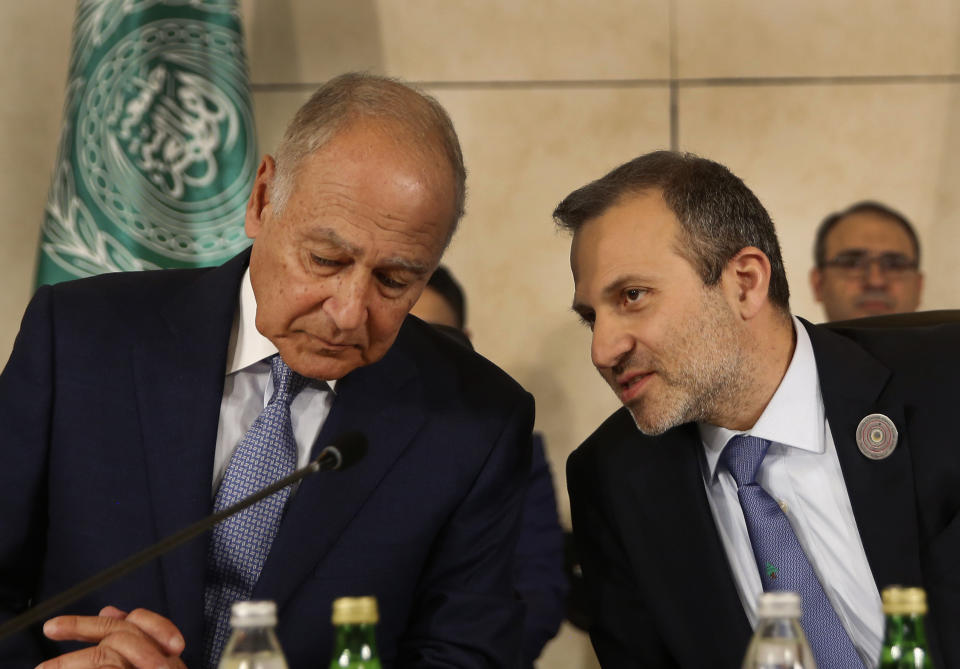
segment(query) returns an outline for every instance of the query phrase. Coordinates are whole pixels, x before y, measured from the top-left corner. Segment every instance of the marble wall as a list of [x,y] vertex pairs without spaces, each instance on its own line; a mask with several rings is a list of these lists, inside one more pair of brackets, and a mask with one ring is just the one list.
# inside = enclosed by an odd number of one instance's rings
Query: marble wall
[[[581,0],[246,0],[242,3],[261,151],[271,151],[292,111],[326,78],[347,70],[370,70],[417,82],[447,106],[460,133],[469,174],[468,214],[445,259],[468,291],[470,325],[477,349],[512,374],[538,398],[538,428],[546,433],[564,523],[569,515],[563,472],[565,457],[617,404],[589,363],[589,336],[568,309],[573,290],[567,262],[569,239],[555,231],[549,213],[567,192],[641,152],[671,147],[692,151],[727,164],[759,195],[778,225],[796,314],[815,320],[822,318],[807,285],[814,228],[824,215],[863,197],[884,200],[914,219],[920,231],[927,281],[924,308],[960,307],[960,282],[953,270],[960,264],[960,204],[953,179],[960,176],[960,5],[952,0],[913,3],[902,0],[727,0],[608,0],[598,3]],[[74,4],[61,0],[0,3],[0,34],[6,53],[0,64],[0,192],[5,212],[0,218],[0,358],[7,356],[31,290],[37,235],[57,142]],[[596,664],[584,635],[567,628],[547,649],[540,667],[582,669]]]

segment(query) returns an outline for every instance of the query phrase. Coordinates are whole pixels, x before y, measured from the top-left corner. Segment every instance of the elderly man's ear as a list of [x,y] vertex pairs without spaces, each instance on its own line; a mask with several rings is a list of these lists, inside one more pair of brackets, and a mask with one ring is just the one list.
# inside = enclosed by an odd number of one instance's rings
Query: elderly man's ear
[[265,208],[270,205],[270,191],[275,175],[275,162],[272,156],[265,155],[258,168],[246,210],[245,219],[245,233],[250,239],[255,239],[261,230],[263,223],[263,213]]

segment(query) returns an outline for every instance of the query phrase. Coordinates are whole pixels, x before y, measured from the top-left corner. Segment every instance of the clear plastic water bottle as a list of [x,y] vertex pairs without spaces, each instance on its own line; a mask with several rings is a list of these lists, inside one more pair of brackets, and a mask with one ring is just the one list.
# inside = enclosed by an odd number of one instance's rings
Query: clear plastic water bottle
[[276,605],[271,601],[241,601],[233,604],[230,621],[232,632],[218,665],[218,669],[289,669],[275,632],[277,622]]
[[814,657],[799,621],[801,616],[801,597],[795,592],[770,592],[760,595],[758,611],[759,621],[744,658],[742,669],[816,669]]

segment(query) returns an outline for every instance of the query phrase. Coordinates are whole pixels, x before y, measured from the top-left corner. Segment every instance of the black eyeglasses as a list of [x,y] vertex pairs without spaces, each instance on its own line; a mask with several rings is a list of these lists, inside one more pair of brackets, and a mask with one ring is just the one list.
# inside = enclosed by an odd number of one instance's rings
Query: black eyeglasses
[[868,274],[871,265],[875,263],[881,272],[891,278],[897,278],[902,277],[918,269],[919,263],[903,254],[899,253],[886,253],[874,255],[859,251],[841,252],[832,259],[822,263],[822,267],[834,268],[851,278],[862,278]]

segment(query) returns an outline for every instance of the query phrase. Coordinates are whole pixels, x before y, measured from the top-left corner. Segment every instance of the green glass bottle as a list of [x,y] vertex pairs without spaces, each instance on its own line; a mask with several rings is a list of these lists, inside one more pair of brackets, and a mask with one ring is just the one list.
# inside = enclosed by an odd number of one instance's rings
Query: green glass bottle
[[335,635],[334,648],[329,669],[382,669],[376,646],[375,629],[378,618],[377,601],[375,597],[341,597],[333,602],[332,622],[335,627]]
[[921,588],[902,588],[894,586],[884,589],[882,595],[886,624],[885,636],[879,665],[880,669],[933,669],[933,664],[928,651],[925,629],[925,618],[927,608],[925,591]]
[[899,586],[887,586],[881,593],[885,623],[884,639],[878,669],[897,669],[903,653],[903,621],[902,598],[903,588]]

